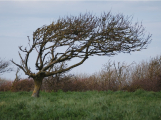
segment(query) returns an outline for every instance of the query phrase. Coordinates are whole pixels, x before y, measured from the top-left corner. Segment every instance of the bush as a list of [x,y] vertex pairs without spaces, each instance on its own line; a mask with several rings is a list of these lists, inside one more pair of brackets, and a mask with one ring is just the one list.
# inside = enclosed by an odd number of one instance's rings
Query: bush
[[12,82],[8,80],[0,78],[0,91],[10,91],[12,84]]
[[[68,91],[84,91],[93,90],[102,91],[113,90],[111,91],[123,90],[133,92],[137,90],[138,89],[142,89],[148,91],[161,91],[161,56],[156,56],[158,57],[152,58],[148,61],[144,61],[138,64],[134,63],[127,65],[125,62],[121,63],[119,62],[117,63],[109,61],[104,66],[100,72],[89,76],[89,75],[82,74],[74,76],[75,75],[56,74],[56,75],[45,78],[42,85],[41,90],[48,92],[61,90],[65,92]],[[33,79],[24,79],[13,83],[10,81],[0,79],[0,91],[6,91],[10,90],[15,92],[18,91],[29,91],[33,90],[34,86],[34,82]]]
[[139,88],[141,88],[147,91],[160,91],[161,89],[161,56],[156,56],[158,57],[152,58],[148,61],[144,61],[139,64],[135,66],[131,72],[131,77],[132,79],[130,87],[131,85],[131,87],[135,86],[139,86]]
[[34,87],[34,83],[33,79],[22,79],[24,80],[15,81],[17,82],[14,81],[12,86],[11,89],[12,92],[23,91],[32,91]]
[[137,90],[138,89],[142,89],[148,91],[160,91],[161,89],[161,55],[160,57],[156,56],[158,57],[152,58],[148,61],[144,61],[138,64],[134,63],[127,65],[125,62],[121,63],[120,62],[116,63],[114,62],[108,61],[108,63],[104,65],[103,69],[98,73],[96,73],[90,76],[86,75],[69,76],[69,75],[57,78],[55,77],[49,77],[44,80],[42,89],[46,91],[57,91],[61,89],[61,90],[66,91],[82,91],[93,90],[102,91],[113,90],[111,91],[123,90],[133,92]]

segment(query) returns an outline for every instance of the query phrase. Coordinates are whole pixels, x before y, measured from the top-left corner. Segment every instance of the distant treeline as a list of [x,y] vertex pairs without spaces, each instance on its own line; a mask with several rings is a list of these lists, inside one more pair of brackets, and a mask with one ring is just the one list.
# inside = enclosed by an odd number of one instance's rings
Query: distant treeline
[[[124,62],[122,63],[118,62],[118,63],[110,61],[107,62],[104,66],[101,71],[92,75],[80,74],[81,75],[61,74],[57,74],[53,76],[48,77],[43,80],[43,84],[41,88],[41,90],[48,92],[61,90],[65,92],[68,91],[85,91],[92,90],[101,91],[105,91],[109,90],[116,91],[120,90],[133,92],[137,90],[138,89],[142,89],[148,91],[160,91],[161,89],[161,56],[157,56],[147,61],[141,61],[143,62],[137,64],[133,63],[129,65]],[[13,82],[7,80],[1,79],[0,80],[0,91],[11,91],[15,92],[20,91],[32,91],[34,87],[34,83],[33,79],[27,79],[17,80]]]

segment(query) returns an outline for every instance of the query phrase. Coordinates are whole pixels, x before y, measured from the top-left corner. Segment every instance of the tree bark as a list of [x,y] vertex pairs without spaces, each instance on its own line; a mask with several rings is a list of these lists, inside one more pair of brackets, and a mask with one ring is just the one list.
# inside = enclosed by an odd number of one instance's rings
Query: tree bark
[[34,78],[34,90],[32,94],[32,97],[39,97],[39,93],[41,88],[43,77],[38,77],[40,78]]

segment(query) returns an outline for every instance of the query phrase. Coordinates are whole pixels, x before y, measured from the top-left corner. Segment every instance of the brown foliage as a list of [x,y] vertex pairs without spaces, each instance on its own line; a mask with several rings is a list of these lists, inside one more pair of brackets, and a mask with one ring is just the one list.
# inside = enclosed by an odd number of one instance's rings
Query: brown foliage
[[132,82],[130,86],[125,86],[124,89],[126,89],[128,91],[132,92],[137,90],[138,89],[143,89],[147,91],[155,91],[156,92],[161,90],[161,77],[159,76],[156,77],[152,79],[147,79],[149,78],[145,79],[141,79],[133,81]]
[[23,91],[32,91],[34,86],[34,81],[31,79],[24,79],[22,80],[18,80],[20,81],[13,82],[11,89],[12,92]]
[[5,81],[7,80],[3,81],[1,78],[0,80],[0,91],[10,91],[12,84],[12,82],[10,81]]
[[110,84],[109,85],[108,81],[99,81],[96,75],[92,75],[92,76],[82,78],[77,76],[78,77],[71,77],[67,76],[63,78],[58,82],[57,83],[55,79],[50,79],[50,80],[48,79],[44,80],[42,90],[49,91],[47,92],[53,91],[57,91],[61,89],[62,90],[66,92],[67,91],[82,91],[95,90],[100,91],[107,90],[111,90],[115,91],[118,90],[118,85],[115,84],[118,84],[114,81],[116,80],[111,80]]
[[144,61],[134,67],[131,75],[132,80],[130,86],[132,89],[133,90],[129,89],[127,90],[129,91],[134,91],[138,88],[145,89],[143,90],[150,91],[160,91],[161,89],[161,56],[157,56],[157,57],[152,58],[148,61]]
[[[99,73],[96,73],[92,75],[79,75],[73,76],[75,75],[56,74],[58,75],[48,77],[43,80],[43,82],[41,90],[47,91],[48,92],[62,90],[66,92],[67,91],[84,91],[93,90],[102,91],[113,90],[111,91],[123,90],[131,92],[137,91],[135,90],[139,89],[143,89],[147,91],[156,91],[156,92],[161,90],[161,55],[160,57],[156,56],[158,57],[152,58],[148,61],[144,61],[138,64],[134,63],[130,65],[125,64],[124,62],[122,63],[117,63],[109,61],[108,62]],[[0,91],[7,91],[11,89],[11,91],[30,91],[34,88],[33,87],[34,84],[32,79],[26,79],[15,82],[14,81],[12,85],[12,82],[0,79]]]

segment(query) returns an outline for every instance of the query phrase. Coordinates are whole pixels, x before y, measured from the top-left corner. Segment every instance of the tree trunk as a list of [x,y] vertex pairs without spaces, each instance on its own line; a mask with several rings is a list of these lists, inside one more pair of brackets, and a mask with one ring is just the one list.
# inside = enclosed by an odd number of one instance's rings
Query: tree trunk
[[38,77],[40,78],[34,78],[34,90],[32,94],[32,97],[39,97],[39,94],[42,83],[43,77]]

